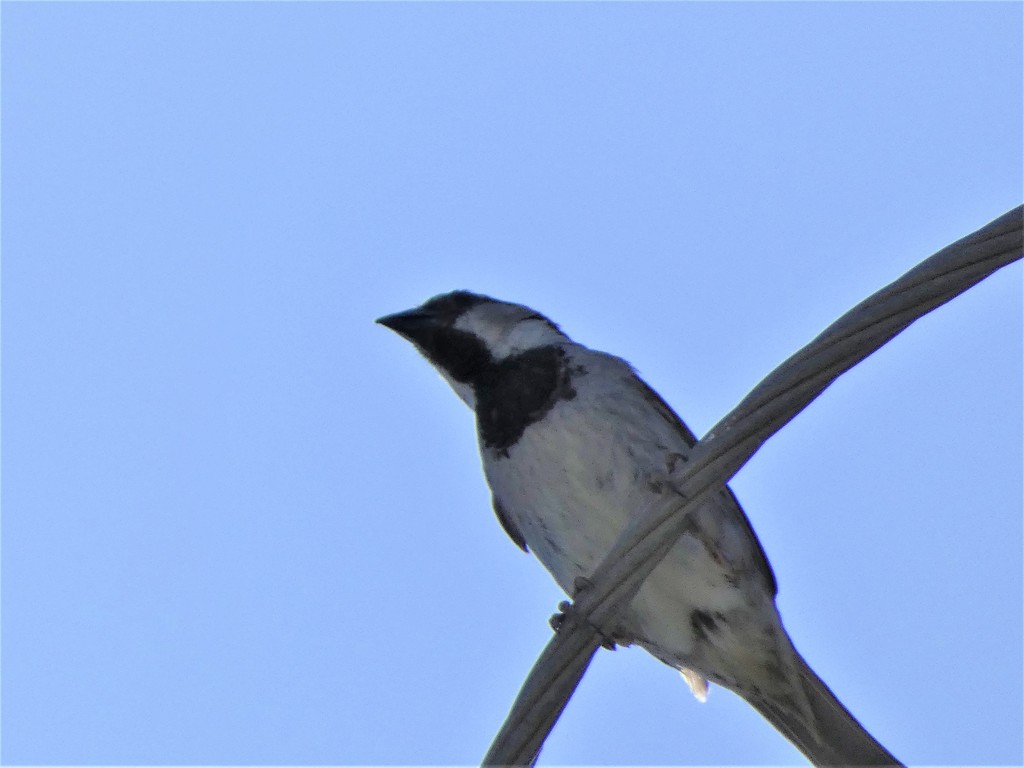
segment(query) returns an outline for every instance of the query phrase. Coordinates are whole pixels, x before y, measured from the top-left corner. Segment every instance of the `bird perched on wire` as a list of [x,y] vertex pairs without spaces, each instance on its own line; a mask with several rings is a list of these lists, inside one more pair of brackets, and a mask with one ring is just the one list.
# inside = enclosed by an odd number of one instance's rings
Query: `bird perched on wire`
[[[697,439],[668,405],[623,359],[574,343],[553,321],[531,309],[464,290],[433,297],[418,308],[382,317],[377,321],[413,343],[475,413],[480,450],[498,521],[519,548],[534,554],[568,595],[592,573],[634,516],[649,507],[654,497],[669,491]],[[644,583],[626,611],[615,640],[640,646],[682,674],[698,698],[704,699],[709,681],[728,688],[746,700],[816,765],[899,765],[898,761],[863,728],[798,654],[784,629],[775,604],[776,584],[770,564],[749,522],[731,491],[726,487],[692,514],[688,528]]]

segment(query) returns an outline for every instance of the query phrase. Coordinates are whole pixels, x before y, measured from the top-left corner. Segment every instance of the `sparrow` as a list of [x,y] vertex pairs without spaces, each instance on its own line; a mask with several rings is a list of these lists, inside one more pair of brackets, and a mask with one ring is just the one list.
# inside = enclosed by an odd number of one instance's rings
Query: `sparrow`
[[[671,493],[697,439],[692,431],[625,360],[573,342],[551,319],[528,307],[460,290],[433,297],[417,308],[379,318],[378,322],[412,343],[475,414],[482,464],[498,521],[518,548],[534,554],[568,596],[583,584],[630,522],[662,494]],[[863,728],[795,650],[776,608],[777,583],[766,555],[732,490],[726,486],[691,514],[687,529],[633,597],[613,638],[620,644],[636,644],[682,674],[697,698],[705,699],[709,681],[732,691],[748,702],[816,766],[901,764]]]

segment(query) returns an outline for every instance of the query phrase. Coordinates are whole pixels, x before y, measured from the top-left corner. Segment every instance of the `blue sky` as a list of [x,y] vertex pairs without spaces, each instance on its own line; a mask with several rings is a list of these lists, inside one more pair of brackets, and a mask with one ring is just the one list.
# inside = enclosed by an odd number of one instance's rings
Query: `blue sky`
[[[551,632],[546,621],[562,596],[542,568],[508,541],[489,508],[470,413],[412,348],[371,321],[458,286],[529,304],[556,319],[573,338],[631,360],[698,433],[703,433],[776,365],[858,301],[939,249],[1022,201],[1022,10],[1020,4],[5,4],[2,8],[2,536],[2,757],[6,763],[323,764],[477,763]],[[898,756],[912,764],[1022,763],[1022,273],[1017,263],[931,314],[844,377],[762,449],[732,483],[776,569],[782,614],[798,648],[857,716]],[[700,706],[677,675],[635,648],[599,654],[545,749],[541,764],[802,764],[801,756],[741,701],[719,688]]]

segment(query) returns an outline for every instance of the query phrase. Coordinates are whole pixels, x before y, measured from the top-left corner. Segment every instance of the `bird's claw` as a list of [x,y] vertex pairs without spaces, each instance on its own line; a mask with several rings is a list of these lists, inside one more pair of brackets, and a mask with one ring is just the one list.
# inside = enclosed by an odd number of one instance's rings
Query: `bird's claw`
[[[549,620],[549,624],[555,632],[558,632],[564,624],[567,616],[573,605],[568,601],[562,601],[557,606],[558,612],[552,615]],[[592,587],[592,583],[587,577],[579,576],[574,579],[574,596],[578,597],[582,592]],[[615,639],[611,637],[607,637],[601,634],[601,647],[614,651],[617,647],[617,643]]]
[[555,632],[557,632],[565,622],[566,616],[571,608],[571,603],[568,601],[561,601],[557,607],[558,612],[552,615],[549,620],[550,625]]

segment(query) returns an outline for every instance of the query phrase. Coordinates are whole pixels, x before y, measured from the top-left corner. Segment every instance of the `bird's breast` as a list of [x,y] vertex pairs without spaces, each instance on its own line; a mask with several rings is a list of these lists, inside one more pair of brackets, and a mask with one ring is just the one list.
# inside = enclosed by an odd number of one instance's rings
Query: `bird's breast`
[[652,468],[659,464],[652,448],[631,431],[613,423],[613,415],[582,410],[571,400],[552,407],[543,420],[525,429],[517,442],[502,453],[485,451],[484,470],[493,492],[522,532],[527,544],[563,588],[571,593],[575,576],[589,575],[624,529],[637,508],[649,501],[652,491]]

